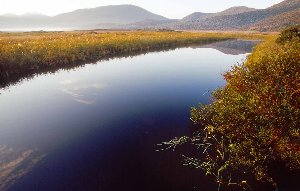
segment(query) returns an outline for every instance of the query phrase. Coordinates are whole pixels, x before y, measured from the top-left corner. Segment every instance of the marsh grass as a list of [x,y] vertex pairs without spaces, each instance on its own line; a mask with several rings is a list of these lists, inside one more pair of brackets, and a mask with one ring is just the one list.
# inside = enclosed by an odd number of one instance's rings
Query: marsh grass
[[135,54],[167,49],[196,44],[205,44],[213,42],[235,38],[258,39],[264,39],[270,35],[258,34],[232,33],[207,33],[162,31],[158,32],[149,31],[113,32],[105,32],[85,31],[83,32],[37,32],[15,33],[0,33],[0,84],[5,84],[12,79],[17,80],[19,76],[25,76],[29,74],[39,73],[40,71],[44,71],[77,66],[81,64],[93,62],[100,60],[128,54]]

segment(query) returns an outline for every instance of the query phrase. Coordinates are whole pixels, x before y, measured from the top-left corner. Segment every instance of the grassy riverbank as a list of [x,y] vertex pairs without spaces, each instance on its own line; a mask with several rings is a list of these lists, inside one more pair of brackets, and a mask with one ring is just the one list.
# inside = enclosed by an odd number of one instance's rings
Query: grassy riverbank
[[224,75],[227,84],[213,93],[213,102],[208,105],[191,108],[191,119],[195,126],[195,133],[190,137],[176,138],[170,142],[174,147],[186,144],[191,144],[192,148],[196,147],[201,155],[196,157],[185,155],[185,163],[198,169],[202,169],[207,175],[211,175],[219,185],[229,190],[269,190],[260,188],[254,179],[268,183],[278,190],[295,190],[299,188],[300,166],[300,53],[300,28],[290,28],[283,32],[277,40],[270,39],[256,47],[252,55],[248,57],[245,63],[234,67]]
[[121,55],[143,53],[149,51],[162,50],[181,46],[185,46],[193,44],[202,44],[234,38],[259,39],[265,39],[271,35],[258,34],[234,33],[224,33],[174,32],[170,31],[162,32],[133,31],[129,32],[103,32],[85,31],[83,32],[38,32],[16,33],[0,33],[0,81],[7,81],[8,78],[19,78],[15,76],[26,76],[26,72],[32,74],[51,69],[58,69],[64,67],[69,67],[100,60],[106,58],[110,58]]

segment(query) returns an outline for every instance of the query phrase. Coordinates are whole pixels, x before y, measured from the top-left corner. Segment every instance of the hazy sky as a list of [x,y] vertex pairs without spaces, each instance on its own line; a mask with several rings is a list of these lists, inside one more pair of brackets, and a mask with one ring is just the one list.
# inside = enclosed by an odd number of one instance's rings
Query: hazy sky
[[164,16],[170,18],[181,18],[193,12],[199,11],[202,12],[215,12],[220,11],[233,6],[245,6],[257,8],[265,8],[284,0],[0,0],[0,14],[13,13],[17,14],[32,13],[40,13],[50,15],[55,15],[61,13],[70,11],[81,8],[88,8],[106,5],[127,4],[133,4],[144,8],[150,11]]

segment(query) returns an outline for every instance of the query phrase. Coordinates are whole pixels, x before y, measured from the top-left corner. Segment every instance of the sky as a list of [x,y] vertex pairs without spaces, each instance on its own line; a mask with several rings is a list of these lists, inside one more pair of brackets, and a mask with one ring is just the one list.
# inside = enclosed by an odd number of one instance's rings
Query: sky
[[57,14],[71,11],[82,8],[91,8],[99,6],[111,5],[126,4],[131,4],[139,6],[152,12],[169,18],[181,18],[185,16],[194,12],[216,12],[221,11],[233,6],[246,6],[256,8],[265,8],[280,2],[284,0],[0,0],[0,15],[10,13],[14,14],[35,13],[44,14],[52,16]]

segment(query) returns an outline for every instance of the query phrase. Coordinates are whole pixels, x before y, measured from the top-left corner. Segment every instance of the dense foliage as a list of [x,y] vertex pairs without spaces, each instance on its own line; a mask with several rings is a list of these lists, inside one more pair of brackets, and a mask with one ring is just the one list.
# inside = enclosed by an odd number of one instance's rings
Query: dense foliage
[[294,41],[295,42],[300,42],[300,26],[293,26],[291,27],[290,27],[286,29],[281,33],[279,38],[276,41],[277,43],[284,44],[288,42]]
[[[165,144],[170,144],[175,147],[184,144],[191,144],[201,150],[202,155],[197,155],[185,156],[185,164],[202,169],[208,174],[214,176],[218,184],[226,187],[237,186],[241,186],[246,190],[251,188],[248,182],[249,175],[253,175],[257,180],[268,182],[277,188],[278,184],[276,174],[280,173],[279,167],[281,166],[289,172],[293,170],[300,170],[300,43],[293,38],[285,38],[285,43],[281,44],[275,43],[275,40],[265,42],[257,47],[252,55],[248,57],[247,61],[243,64],[233,67],[231,71],[227,72],[224,76],[227,82],[226,86],[218,90],[213,93],[213,101],[210,105],[195,107],[191,109],[191,119],[194,124],[196,129],[192,137],[177,138]],[[281,36],[285,36],[285,31]]]

